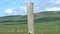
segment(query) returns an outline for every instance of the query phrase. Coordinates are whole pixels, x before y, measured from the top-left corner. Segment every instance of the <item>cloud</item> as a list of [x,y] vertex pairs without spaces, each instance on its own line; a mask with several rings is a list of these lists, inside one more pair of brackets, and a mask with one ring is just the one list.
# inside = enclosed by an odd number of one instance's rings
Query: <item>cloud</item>
[[10,14],[13,13],[13,10],[11,9],[7,9],[3,12],[6,14]]
[[55,4],[60,4],[60,0],[56,0]]
[[55,7],[49,8],[48,7],[43,11],[60,11],[60,8]]
[[24,6],[21,6],[20,9],[22,11],[27,11],[26,8],[28,7]]
[[50,3],[55,4],[60,4],[60,0],[51,0]]

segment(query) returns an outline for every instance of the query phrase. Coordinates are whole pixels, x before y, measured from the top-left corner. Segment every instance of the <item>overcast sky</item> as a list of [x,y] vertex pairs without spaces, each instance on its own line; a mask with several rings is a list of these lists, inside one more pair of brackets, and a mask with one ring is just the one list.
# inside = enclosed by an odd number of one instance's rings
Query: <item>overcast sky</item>
[[[23,15],[27,14],[26,8],[26,4],[27,0],[0,0],[0,16],[4,16],[13,15]],[[34,13],[38,12],[47,11],[60,11],[60,0],[29,0],[29,1],[34,3]]]

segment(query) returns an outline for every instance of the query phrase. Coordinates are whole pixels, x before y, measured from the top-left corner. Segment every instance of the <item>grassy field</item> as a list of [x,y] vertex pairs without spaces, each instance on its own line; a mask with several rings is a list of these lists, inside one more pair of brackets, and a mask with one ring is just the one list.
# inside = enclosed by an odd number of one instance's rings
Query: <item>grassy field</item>
[[[35,23],[34,25],[36,26],[34,26],[35,28],[34,27],[35,31],[35,34],[60,34],[60,15],[58,11],[58,13],[46,12],[44,13],[37,13],[34,15],[35,21],[34,19]],[[26,16],[21,16],[17,15],[19,16],[12,16],[0,17],[0,34],[14,34],[14,32],[17,28],[17,34],[27,34],[28,27],[27,24],[27,16],[25,15]]]
[[[60,34],[60,25],[57,25],[57,31],[56,28],[56,24],[58,23],[54,22],[48,22],[50,23],[46,22],[47,23],[44,22],[42,23],[35,23],[35,34],[58,34],[56,33]],[[14,30],[17,29],[18,33],[17,31],[17,34],[27,34],[27,24],[20,24],[8,25],[4,25],[4,23],[1,23],[0,26],[0,32],[1,30],[0,34],[14,34]],[[2,26],[2,27],[1,28],[1,26]]]

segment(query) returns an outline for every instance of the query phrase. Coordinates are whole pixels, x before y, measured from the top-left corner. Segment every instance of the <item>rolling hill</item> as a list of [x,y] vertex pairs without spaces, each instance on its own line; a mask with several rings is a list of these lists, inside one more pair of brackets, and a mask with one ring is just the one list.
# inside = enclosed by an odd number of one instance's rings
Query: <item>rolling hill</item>
[[[42,12],[34,13],[35,23],[39,23],[46,22],[50,22],[59,21],[60,19],[60,11],[46,11]],[[15,23],[27,23],[27,15],[21,16],[23,15],[14,15],[10,16],[0,17],[0,23],[10,23],[14,22]]]
[[[44,11],[46,12],[42,12],[34,13],[34,17],[35,25],[34,23],[35,27],[34,25],[35,34],[57,34],[55,33],[60,34],[60,12],[58,11]],[[0,17],[0,34],[8,34],[6,33],[10,34],[9,33],[13,34],[15,32],[12,33],[13,30],[16,29],[20,32],[18,32],[16,33],[22,34],[26,34],[27,32],[27,27],[28,29],[27,22],[27,15],[21,16],[23,15],[10,15],[12,16],[8,16]],[[56,28],[56,26],[57,26],[57,27]],[[8,31],[9,31],[9,32],[8,33]]]

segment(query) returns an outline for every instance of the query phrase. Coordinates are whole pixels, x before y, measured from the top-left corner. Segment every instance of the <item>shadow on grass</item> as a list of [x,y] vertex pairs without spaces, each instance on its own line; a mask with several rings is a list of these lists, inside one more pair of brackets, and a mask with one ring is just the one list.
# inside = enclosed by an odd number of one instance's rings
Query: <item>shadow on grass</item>
[[60,18],[54,17],[47,17],[45,18],[35,19],[36,24],[37,23],[41,22],[39,23],[45,22],[49,22],[56,21],[60,20]]
[[4,24],[2,25],[17,25],[26,24],[28,23],[23,22],[25,23],[12,23],[14,24],[10,23]]
[[[60,20],[60,18],[57,18],[57,17],[45,17],[45,18],[36,19],[34,20],[35,21],[35,23],[53,22],[54,21],[54,22]],[[18,24],[27,24],[27,20],[17,20],[17,21],[1,21],[1,23],[10,23],[10,24],[3,24],[3,25],[18,25]],[[14,24],[12,24],[14,22]],[[12,22],[12,23],[11,23]],[[16,23],[15,23],[16,22]]]

